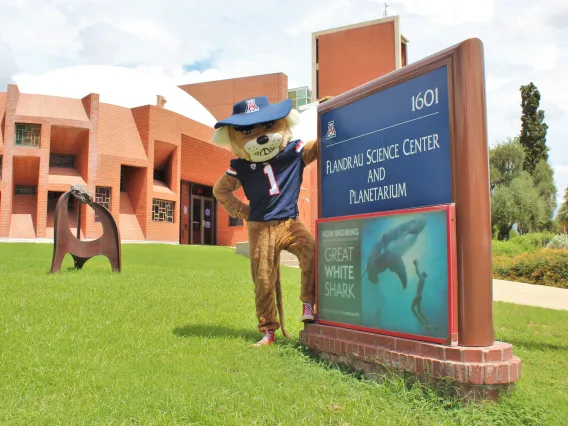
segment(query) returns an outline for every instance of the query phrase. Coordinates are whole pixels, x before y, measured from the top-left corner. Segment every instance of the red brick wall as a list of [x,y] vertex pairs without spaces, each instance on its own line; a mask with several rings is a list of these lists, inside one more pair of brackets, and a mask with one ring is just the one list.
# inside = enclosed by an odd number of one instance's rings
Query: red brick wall
[[224,119],[232,114],[232,108],[235,103],[251,97],[264,96],[268,98],[270,103],[276,103],[288,98],[288,78],[286,74],[280,73],[270,74],[192,84],[180,86],[180,88],[188,93],[198,101],[218,120]]
[[5,121],[6,99],[6,93],[1,93],[0,91],[0,149],[2,149],[2,146],[4,142],[3,137],[4,139],[5,125]]
[[395,29],[393,21],[320,35],[318,37],[318,61],[319,79],[318,96],[336,96],[388,73],[396,69],[395,58]]
[[147,211],[146,206],[147,171],[145,168],[134,168],[132,172],[125,176],[125,188],[136,216],[141,227],[144,233],[144,230],[142,224],[146,225],[146,215]]

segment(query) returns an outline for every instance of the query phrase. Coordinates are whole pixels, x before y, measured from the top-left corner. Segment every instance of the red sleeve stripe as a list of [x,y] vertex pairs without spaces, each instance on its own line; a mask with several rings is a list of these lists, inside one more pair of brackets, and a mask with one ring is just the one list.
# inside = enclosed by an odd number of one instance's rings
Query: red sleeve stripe
[[235,175],[236,177],[237,173],[234,169],[230,168],[227,170],[227,174],[228,173],[232,175]]
[[299,152],[302,150],[305,144],[303,141],[299,141],[296,148],[296,151]]

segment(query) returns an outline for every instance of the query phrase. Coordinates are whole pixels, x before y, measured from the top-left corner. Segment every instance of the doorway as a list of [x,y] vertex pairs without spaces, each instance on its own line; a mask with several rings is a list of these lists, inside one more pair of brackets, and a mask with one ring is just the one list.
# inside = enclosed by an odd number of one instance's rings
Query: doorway
[[205,186],[188,182],[181,182],[181,206],[182,208],[180,224],[180,244],[205,245],[216,245],[216,228],[215,201],[213,197],[212,188]]
[[213,224],[214,220],[213,213],[213,207],[214,203],[213,199],[199,196],[192,196],[191,219],[192,226],[191,227],[191,244],[200,245],[213,245]]

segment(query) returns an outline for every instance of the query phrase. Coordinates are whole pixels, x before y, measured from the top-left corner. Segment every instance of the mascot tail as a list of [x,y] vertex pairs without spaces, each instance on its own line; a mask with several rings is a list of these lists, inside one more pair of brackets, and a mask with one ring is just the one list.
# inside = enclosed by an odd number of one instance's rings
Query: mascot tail
[[276,296],[277,308],[280,321],[281,330],[284,336],[290,338],[285,327],[284,316],[284,310],[283,306],[282,295],[280,275],[280,261],[278,258],[277,265],[277,277],[275,285]]

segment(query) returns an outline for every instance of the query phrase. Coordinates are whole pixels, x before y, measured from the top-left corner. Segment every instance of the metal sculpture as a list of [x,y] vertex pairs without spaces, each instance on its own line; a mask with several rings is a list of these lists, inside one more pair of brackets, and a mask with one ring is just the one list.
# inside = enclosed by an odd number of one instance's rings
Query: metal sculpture
[[[73,185],[70,190],[63,194],[59,199],[56,206],[54,220],[54,249],[51,268],[52,275],[60,270],[64,258],[67,253],[72,255],[76,269],[81,269],[88,260],[94,256],[103,255],[109,259],[113,272],[121,272],[121,246],[119,230],[114,219],[109,211],[102,205],[94,201],[92,196],[83,185]],[[80,220],[82,203],[89,205],[99,217],[103,230],[102,236],[93,241],[80,241]],[[79,215],[77,231],[77,237],[72,234],[69,223],[68,205],[71,195],[79,201]]]

